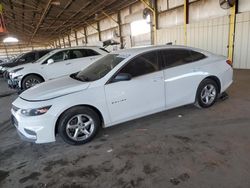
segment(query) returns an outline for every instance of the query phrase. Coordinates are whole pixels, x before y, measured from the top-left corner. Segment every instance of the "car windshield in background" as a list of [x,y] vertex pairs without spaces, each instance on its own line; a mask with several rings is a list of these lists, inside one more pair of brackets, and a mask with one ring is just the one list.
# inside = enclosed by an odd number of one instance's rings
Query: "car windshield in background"
[[76,74],[74,77],[75,78],[82,81],[94,81],[99,79],[103,77],[109,72],[117,65],[126,58],[124,57],[123,57],[118,54],[109,54],[101,58],[85,69]]

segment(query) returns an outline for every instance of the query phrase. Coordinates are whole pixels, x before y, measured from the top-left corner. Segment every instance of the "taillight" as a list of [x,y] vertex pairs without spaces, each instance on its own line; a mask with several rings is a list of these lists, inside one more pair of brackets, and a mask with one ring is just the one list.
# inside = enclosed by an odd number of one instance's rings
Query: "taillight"
[[226,63],[232,67],[233,66],[233,62],[230,60],[226,60]]

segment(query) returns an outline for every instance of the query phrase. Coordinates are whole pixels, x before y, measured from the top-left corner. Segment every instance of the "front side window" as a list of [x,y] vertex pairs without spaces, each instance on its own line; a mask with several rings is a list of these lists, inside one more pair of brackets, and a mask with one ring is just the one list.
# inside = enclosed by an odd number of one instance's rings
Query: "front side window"
[[127,73],[131,75],[133,77],[135,77],[151,73],[158,71],[159,69],[157,57],[157,53],[155,52],[150,52],[138,56],[131,60],[125,67],[121,69],[120,73]]
[[25,55],[20,59],[24,59],[24,62],[33,62],[35,59],[35,53],[29,53]]
[[121,62],[126,59],[118,54],[109,54],[99,59],[85,69],[81,71],[75,75],[71,75],[71,77],[82,81],[94,81],[99,79],[103,77],[107,74]]
[[[68,60],[70,56],[68,49],[67,51],[61,51],[56,53],[47,59],[48,60],[49,59],[53,59],[54,62],[60,62],[66,60]],[[47,63],[46,61],[45,63]]]

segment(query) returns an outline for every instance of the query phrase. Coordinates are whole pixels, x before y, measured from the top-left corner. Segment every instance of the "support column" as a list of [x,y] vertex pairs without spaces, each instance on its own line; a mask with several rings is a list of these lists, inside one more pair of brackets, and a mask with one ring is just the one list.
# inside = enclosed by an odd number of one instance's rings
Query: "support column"
[[97,29],[98,33],[99,41],[101,41],[101,37],[100,24],[98,20],[97,22]]
[[85,42],[87,45],[88,42],[87,31],[85,26],[84,29]]
[[150,9],[153,15],[153,33],[154,37],[153,44],[156,45],[157,41],[157,28],[156,30],[157,26],[157,21],[158,23],[157,19],[158,13],[157,14],[157,9],[156,4],[157,6],[156,0],[153,0],[154,7],[152,7],[150,3],[149,3],[145,0],[140,0],[145,6],[146,4],[146,7]]
[[187,25],[189,22],[189,0],[184,0],[184,45],[187,45]]
[[7,58],[9,57],[7,48],[5,44],[4,45],[5,51]]
[[118,22],[118,27],[120,39],[120,48],[123,49],[124,47],[123,41],[122,32],[121,17],[120,12],[119,10],[117,14]]
[[74,31],[76,43],[77,47],[78,45],[78,40],[77,35],[77,31]]
[[70,36],[68,35],[67,34],[68,38],[69,45],[71,48],[71,45]]
[[234,6],[230,9],[230,22],[229,33],[229,37],[228,54],[228,59],[232,61],[233,61],[234,49],[235,32],[235,28],[236,16],[238,4],[238,1],[236,1]]
[[64,49],[66,47],[65,42],[65,40],[63,36],[63,41]]
[[61,49],[61,44],[60,37],[58,38],[59,46]]

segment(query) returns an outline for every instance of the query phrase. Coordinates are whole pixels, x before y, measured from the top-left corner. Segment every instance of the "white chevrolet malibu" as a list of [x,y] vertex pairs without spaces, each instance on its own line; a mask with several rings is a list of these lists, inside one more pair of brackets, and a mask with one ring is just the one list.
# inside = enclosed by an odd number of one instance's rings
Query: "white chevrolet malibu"
[[232,82],[233,71],[228,60],[224,57],[215,55],[208,52],[197,49],[180,46],[158,46],[124,50],[106,55],[95,62],[82,71],[69,76],[53,80],[33,87],[23,93],[13,102],[12,115],[12,120],[17,129],[20,136],[30,141],[37,143],[45,143],[55,141],[56,135],[59,134],[65,142],[76,145],[85,143],[91,140],[96,134],[100,126],[107,127],[130,120],[165,110],[192,103],[204,108],[212,106],[215,102],[218,96],[228,88]]

